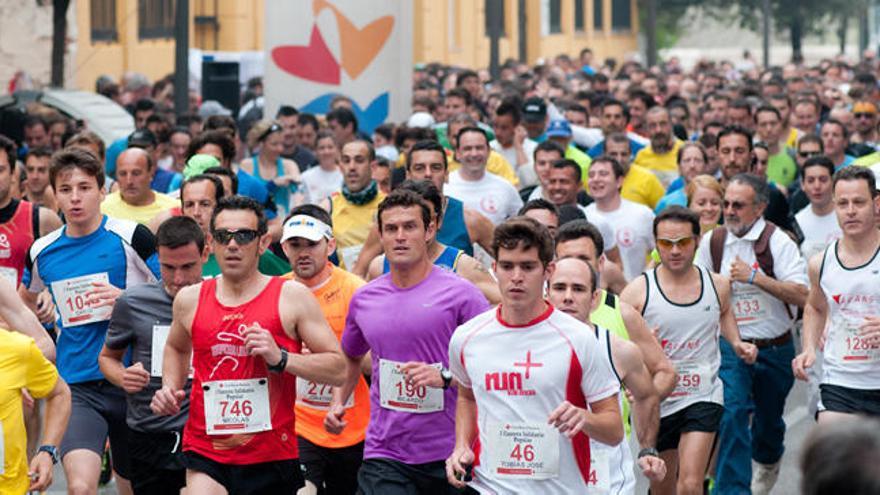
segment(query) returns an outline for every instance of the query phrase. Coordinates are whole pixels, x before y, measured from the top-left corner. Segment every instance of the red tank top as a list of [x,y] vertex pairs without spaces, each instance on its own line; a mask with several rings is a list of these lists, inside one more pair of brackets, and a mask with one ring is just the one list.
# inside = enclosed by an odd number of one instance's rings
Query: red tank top
[[10,281],[15,277],[16,286],[20,284],[25,266],[27,253],[36,238],[34,230],[34,208],[32,204],[26,201],[17,201],[18,204],[12,217],[7,221],[0,224],[0,276]]
[[[189,415],[183,438],[183,448],[224,464],[243,465],[298,458],[294,411],[296,392],[296,378],[293,374],[269,372],[263,358],[248,355],[241,332],[247,327],[257,324],[271,332],[277,344],[292,353],[300,353],[301,343],[284,333],[278,310],[279,300],[284,280],[274,276],[260,294],[247,303],[235,307],[223,306],[216,297],[217,278],[203,281],[192,327],[193,357],[194,373]],[[250,433],[209,435],[207,431],[205,405],[206,389],[222,380],[244,380],[267,379],[269,411],[272,425],[270,430]],[[249,416],[261,412],[253,409],[247,412]]]

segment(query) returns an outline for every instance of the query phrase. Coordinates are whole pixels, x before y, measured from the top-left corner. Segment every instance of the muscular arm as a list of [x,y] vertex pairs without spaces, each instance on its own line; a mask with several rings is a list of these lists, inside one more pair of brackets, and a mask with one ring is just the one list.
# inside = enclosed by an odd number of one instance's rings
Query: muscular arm
[[123,376],[125,372],[125,368],[122,360],[127,349],[110,349],[105,343],[98,357],[99,368],[106,379],[118,387],[123,388]]
[[591,438],[605,444],[613,446],[618,444],[624,439],[624,432],[618,396],[616,394],[598,401],[589,403],[589,410],[586,418],[586,422],[582,430],[585,433]]
[[462,277],[474,284],[483,294],[492,306],[497,305],[501,303],[501,297],[497,282],[493,278],[489,272],[475,259],[466,255],[462,255],[459,261],[457,269],[457,273]]
[[[4,320],[11,330],[19,332],[33,338],[42,354],[49,360],[54,362],[56,349],[49,335],[41,325],[36,316],[19,296],[18,292],[12,285],[4,279],[0,279],[0,316]],[[37,294],[28,293],[28,297],[32,295],[35,308]]]
[[634,399],[632,408],[639,445],[643,448],[655,447],[659,425],[659,397],[653,384],[651,375],[646,366],[638,346],[633,343],[610,334],[611,340],[611,346],[615,367],[622,376],[623,383]]
[[821,264],[822,254],[818,254],[809,260],[808,267],[808,273],[810,281],[810,287],[809,292],[804,309],[802,337],[802,345],[804,351],[815,352],[824,329],[825,323],[827,319],[829,310],[825,293],[820,286],[819,275]]
[[64,380],[59,376],[53,389],[46,398],[46,409],[44,417],[44,421],[42,443],[49,445],[59,445],[66,430],[71,411],[71,396],[69,388]]
[[621,295],[621,313],[631,341],[639,347],[646,365],[653,378],[653,382],[660,399],[664,398],[670,394],[675,387],[676,377],[675,369],[650,330],[647,323],[640,314],[645,300],[645,285],[643,277],[639,277],[628,285]]
[[190,366],[192,349],[191,330],[201,284],[193,285],[180,290],[174,300],[173,307],[173,318],[163,355],[163,386],[175,391],[184,389]]
[[[337,386],[342,385],[345,379],[345,365],[338,341],[330,328],[316,299],[306,287],[294,281],[288,281],[284,285],[279,303],[279,310],[285,330],[291,337],[298,338],[309,348],[310,354],[290,354],[285,368],[285,372],[299,376],[306,380]],[[277,360],[270,364],[276,364]]]
[[473,444],[477,434],[476,428],[477,422],[477,409],[475,397],[472,390],[457,383],[458,397],[456,405],[455,424],[455,447],[470,449]]
[[356,275],[367,280],[367,275],[371,261],[384,252],[380,242],[378,228],[375,222],[370,230],[358,257],[354,267],[351,271]]
[[61,218],[53,211],[43,207],[39,207],[39,224],[40,236],[43,236],[58,229],[62,226]]
[[492,242],[494,234],[494,224],[486,217],[478,212],[466,207],[464,207],[463,214],[468,234],[471,240],[479,245],[488,253],[492,253]]
[[776,298],[788,304],[792,304],[801,307],[805,306],[806,301],[809,290],[805,285],[795,282],[786,282],[777,280],[759,272],[755,274],[754,284]]
[[730,283],[728,279],[720,275],[712,273],[711,275],[717,291],[720,302],[720,326],[721,334],[733,347],[741,341],[739,330],[730,304],[731,290]]

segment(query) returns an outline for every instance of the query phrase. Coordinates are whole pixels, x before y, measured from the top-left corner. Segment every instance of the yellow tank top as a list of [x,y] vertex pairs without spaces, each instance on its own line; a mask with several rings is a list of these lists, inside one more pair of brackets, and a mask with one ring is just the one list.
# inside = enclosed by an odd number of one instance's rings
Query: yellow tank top
[[347,201],[341,193],[337,193],[331,196],[331,215],[333,226],[333,234],[337,244],[337,250],[340,260],[340,266],[348,270],[352,269],[374,222],[379,203],[384,199],[385,195],[380,192],[372,201],[363,205],[355,205]]

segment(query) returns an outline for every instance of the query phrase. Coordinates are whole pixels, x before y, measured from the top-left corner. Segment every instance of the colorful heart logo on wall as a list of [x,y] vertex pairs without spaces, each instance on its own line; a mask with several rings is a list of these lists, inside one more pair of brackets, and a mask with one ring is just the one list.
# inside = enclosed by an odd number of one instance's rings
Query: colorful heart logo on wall
[[[369,67],[389,39],[394,25],[394,17],[384,16],[376,19],[359,29],[335,6],[324,0],[313,0],[313,14],[316,18],[324,9],[330,9],[336,21],[340,44],[340,55],[338,60],[331,51],[317,23],[313,23],[308,45],[284,45],[276,47],[271,51],[272,60],[283,71],[293,76],[313,82],[340,87],[342,70],[354,81]],[[389,116],[389,92],[380,93],[365,109],[354,102],[353,110],[358,120],[360,130],[369,133]],[[328,112],[330,101],[341,92],[330,92],[317,97],[300,108],[301,112],[324,114]]]

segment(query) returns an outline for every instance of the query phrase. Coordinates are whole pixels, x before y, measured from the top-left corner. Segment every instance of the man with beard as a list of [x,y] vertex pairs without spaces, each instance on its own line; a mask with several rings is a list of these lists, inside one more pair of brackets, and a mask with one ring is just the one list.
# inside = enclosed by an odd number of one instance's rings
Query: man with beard
[[662,107],[655,107],[646,112],[646,127],[650,134],[651,145],[638,152],[633,163],[651,170],[658,178],[665,187],[678,176],[677,155],[681,142],[673,137],[670,116],[668,110]]

